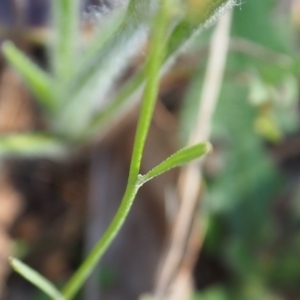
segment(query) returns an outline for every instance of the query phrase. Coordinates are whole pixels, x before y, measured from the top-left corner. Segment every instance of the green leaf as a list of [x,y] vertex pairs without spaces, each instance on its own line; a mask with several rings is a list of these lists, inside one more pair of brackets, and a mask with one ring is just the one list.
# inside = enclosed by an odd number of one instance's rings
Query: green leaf
[[274,19],[275,14],[270,13],[276,6],[276,1],[272,0],[253,0],[249,1],[244,1],[242,8],[234,11],[232,31],[232,36],[245,38],[246,39],[265,46],[270,49],[281,52],[286,53],[290,52],[287,45],[292,45],[292,40],[290,36],[287,24],[280,21],[280,18]]
[[169,157],[164,161],[160,164],[144,175],[139,177],[139,184],[141,185],[155,177],[173,168],[181,166],[194,160],[199,158],[204,155],[208,153],[212,148],[210,143],[200,143],[193,146],[181,149]]
[[66,147],[64,143],[58,139],[42,134],[14,134],[8,135],[0,136],[0,158],[5,157],[16,156],[20,157],[52,156],[57,157],[64,154],[66,150]]
[[206,292],[198,292],[193,295],[192,300],[227,300],[228,298],[228,293],[222,286],[220,287],[216,286],[216,287],[209,288],[204,291]]
[[67,300],[73,299],[76,294],[97,264],[100,259],[112,242],[120,230],[127,217],[134,200],[139,187],[139,173],[142,155],[150,123],[158,93],[159,87],[159,72],[166,46],[165,41],[167,37],[168,29],[173,15],[170,16],[171,0],[163,0],[154,21],[150,37],[150,46],[149,59],[146,70],[147,81],[144,93],[136,132],[134,140],[134,144],[130,166],[129,176],[127,186],[121,203],[113,219],[105,232],[94,247],[75,274],[71,278],[63,290],[63,294]]
[[52,60],[56,83],[59,85],[64,85],[69,79],[78,64],[73,63],[78,61],[79,46],[80,9],[80,0],[54,0],[52,3],[52,8],[54,28],[54,41],[52,51]]
[[138,73],[134,75],[132,79],[127,82],[121,89],[114,99],[109,103],[105,109],[100,111],[91,121],[84,134],[86,137],[90,137],[98,133],[99,133],[99,128],[104,128],[107,124],[113,120],[117,119],[118,116],[128,108],[139,100],[136,95],[142,90],[144,82],[145,76],[145,69],[143,68],[142,70],[138,71]]
[[57,290],[55,286],[40,274],[19,260],[15,258],[10,257],[9,262],[12,268],[23,277],[34,285],[41,290],[46,294],[52,298],[50,299],[59,300],[63,300],[64,298],[61,293]]
[[151,4],[148,0],[131,0],[129,6],[128,11],[124,20],[119,28],[112,37],[103,46],[100,51],[98,51],[89,59],[75,76],[70,88],[70,93],[68,96],[69,101],[65,106],[58,121],[55,125],[59,129],[74,137],[80,135],[88,125],[92,116],[94,116],[96,111],[104,108],[109,102],[108,92],[110,91],[113,85],[123,72],[130,64],[132,59],[140,52],[142,47],[146,41],[151,19],[153,15],[154,11]]
[[149,295],[142,295],[140,299],[141,300],[155,300],[155,298],[153,296]]
[[116,12],[112,12],[112,16],[104,17],[104,21],[99,23],[98,27],[99,27],[96,31],[95,36],[85,49],[83,67],[92,59],[98,54],[105,45],[112,37],[116,32],[124,20],[126,16],[126,8],[120,8]]
[[23,53],[15,47],[13,43],[8,41],[4,43],[2,47],[2,51],[4,55],[7,60],[16,70],[21,76],[27,85],[30,90],[34,93],[38,100],[41,104],[48,112],[52,112],[55,108],[55,98],[52,83],[52,79],[41,69],[34,63]]
[[184,19],[179,23],[178,23],[171,36],[169,46],[166,63],[165,64],[165,69],[168,69],[169,67],[179,55],[188,50],[198,36],[206,29],[215,23],[222,14],[228,9],[235,5],[235,0],[209,0],[205,6],[205,10],[198,14],[198,18],[191,21],[188,17]]
[[[178,23],[170,37],[169,46],[161,72],[161,76],[167,72],[174,61],[175,61],[179,54],[187,50],[190,44],[200,35],[203,30],[213,23],[222,12],[235,4],[234,0],[212,0],[210,3],[209,8],[200,18],[196,24],[196,22],[192,23],[185,19]],[[145,78],[145,70],[143,66],[142,69],[135,74],[121,89],[112,101],[103,109],[97,113],[90,123],[88,130],[87,135],[92,135],[95,133],[99,133],[99,128],[105,127],[111,120],[116,118],[123,111],[130,108],[137,101],[135,101],[141,93]]]

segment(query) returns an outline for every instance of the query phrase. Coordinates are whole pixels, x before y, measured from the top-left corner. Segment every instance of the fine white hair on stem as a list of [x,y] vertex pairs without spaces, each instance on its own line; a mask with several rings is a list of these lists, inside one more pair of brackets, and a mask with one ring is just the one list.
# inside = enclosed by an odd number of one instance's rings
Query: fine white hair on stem
[[83,21],[86,22],[90,23],[94,25],[97,25],[103,18],[104,17],[108,15],[110,11],[111,10],[106,7],[101,7],[101,8],[95,5],[89,5],[86,9],[83,14]]
[[126,10],[128,6],[129,0],[121,0],[119,1],[112,1],[108,4],[104,1],[99,1],[99,3],[97,4],[91,4],[87,5],[83,12],[82,18],[83,17],[83,22],[89,23],[95,26],[96,26],[104,20],[110,17],[119,13],[123,10]]
[[236,0],[228,0],[228,1],[218,7],[206,21],[202,24],[196,27],[192,35],[184,42],[183,43],[175,54],[170,57],[165,64],[163,69],[162,72],[163,74],[167,72],[172,66],[176,61],[178,57],[188,51],[195,40],[197,36],[198,36],[205,30],[210,27],[217,22],[218,19],[228,10],[232,9],[234,6],[239,5]]

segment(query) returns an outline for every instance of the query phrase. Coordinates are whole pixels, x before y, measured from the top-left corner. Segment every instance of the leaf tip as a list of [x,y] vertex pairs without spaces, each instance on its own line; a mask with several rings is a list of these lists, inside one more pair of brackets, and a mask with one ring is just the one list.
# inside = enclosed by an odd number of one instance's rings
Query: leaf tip
[[13,269],[15,269],[15,263],[16,259],[14,257],[10,256],[8,258],[8,262]]
[[213,147],[211,143],[207,142],[205,148],[205,152],[206,154],[210,153],[213,149]]
[[14,47],[13,41],[12,43],[10,40],[6,40],[8,41],[4,41],[1,46],[2,53],[4,53],[4,54],[12,47]]

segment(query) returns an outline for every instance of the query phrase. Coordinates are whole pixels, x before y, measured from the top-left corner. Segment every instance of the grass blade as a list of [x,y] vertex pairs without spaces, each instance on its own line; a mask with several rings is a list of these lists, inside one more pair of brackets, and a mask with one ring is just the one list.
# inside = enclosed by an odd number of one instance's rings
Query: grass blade
[[126,7],[120,7],[116,12],[112,11],[110,16],[104,16],[102,21],[98,21],[101,23],[96,25],[100,27],[96,32],[95,36],[91,42],[90,42],[85,51],[84,58],[83,66],[85,65],[97,55],[105,45],[112,37],[117,31],[121,24],[123,23],[126,16]]
[[37,98],[37,99],[45,109],[49,112],[53,112],[55,108],[56,104],[52,83],[52,79],[23,53],[15,47],[13,43],[8,41],[4,43],[2,47],[2,51],[4,55],[7,60],[16,70],[21,76],[29,88]]
[[75,68],[78,57],[79,34],[80,18],[80,0],[52,0],[52,8],[54,27],[54,41],[52,52],[53,71],[58,84],[62,85],[69,80]]
[[[87,61],[84,66],[76,76],[70,87],[70,93],[68,97],[70,101],[66,104],[56,125],[60,129],[66,131],[68,135],[77,136],[81,134],[87,127],[90,122],[91,116],[94,116],[95,112],[105,108],[109,100],[108,93],[117,79],[129,65],[134,56],[140,52],[142,46],[146,41],[151,18],[151,3],[147,0],[131,0],[125,19],[119,28],[108,42]],[[141,10],[142,6],[145,10]],[[76,122],[69,121],[76,120]]]
[[57,290],[55,286],[40,274],[19,260],[15,258],[10,257],[9,262],[12,268],[23,277],[34,285],[50,297],[55,300],[63,300],[64,298],[62,294]]
[[145,78],[144,69],[143,69],[136,74],[135,74],[133,78],[123,86],[121,90],[109,105],[103,110],[98,113],[91,121],[85,133],[86,137],[94,136],[98,131],[99,133],[99,128],[104,128],[106,124],[110,122],[111,120],[116,118],[125,109],[127,102],[133,103],[133,101],[129,101],[133,98],[138,98],[134,96],[136,91],[137,95],[139,88],[142,92],[143,83]]
[[22,157],[27,157],[52,156],[57,157],[64,154],[66,150],[65,144],[59,140],[50,136],[43,134],[13,134],[9,135],[4,135],[0,136],[0,157],[15,157],[13,156]]
[[[84,67],[77,76],[74,81],[73,87],[72,91],[74,95],[85,88],[90,82],[94,83],[96,77],[97,81],[105,80],[101,78],[106,76],[108,82],[113,82],[114,77],[120,73],[124,66],[128,66],[128,59],[140,51],[139,46],[146,41],[146,34],[153,12],[151,13],[150,5],[148,0],[131,0],[129,5],[128,10],[122,25],[115,33],[113,38],[108,41],[100,50],[96,52],[93,45],[92,48],[88,53],[90,59],[86,62]],[[141,11],[140,7],[144,7],[145,11]],[[98,89],[103,93],[103,87]],[[95,54],[90,56],[90,51]]]
[[169,157],[164,161],[160,164],[144,175],[139,177],[139,182],[141,185],[155,177],[160,175],[165,172],[176,167],[178,167],[190,162],[193,160],[197,159],[206,154],[211,150],[211,145],[208,143],[200,143],[193,146],[181,149]]

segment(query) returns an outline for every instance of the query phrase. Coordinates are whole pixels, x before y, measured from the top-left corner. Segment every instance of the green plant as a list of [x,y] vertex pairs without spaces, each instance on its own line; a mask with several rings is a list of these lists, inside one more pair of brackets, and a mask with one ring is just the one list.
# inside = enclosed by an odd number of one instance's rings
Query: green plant
[[[236,299],[288,299],[292,297],[299,298],[298,278],[300,269],[296,253],[299,252],[299,237],[294,220],[299,223],[299,212],[292,205],[299,206],[299,198],[293,194],[291,180],[299,170],[291,174],[292,158],[274,159],[273,152],[278,153],[290,148],[289,140],[299,132],[299,119],[298,112],[293,105],[298,105],[299,85],[294,86],[293,81],[299,78],[298,59],[298,47],[294,47],[293,40],[299,34],[290,23],[290,15],[286,12],[278,11],[281,1],[264,0],[243,1],[243,7],[234,11],[228,60],[219,101],[214,119],[212,137],[215,143],[221,165],[211,169],[210,179],[206,181],[208,185],[209,194],[206,202],[204,199],[201,213],[209,214],[208,227],[196,276],[200,288],[195,299],[217,298]],[[192,84],[189,93],[194,106],[189,107],[185,119],[191,122],[200,91],[199,85]],[[203,77],[203,58],[198,71],[198,83]],[[209,280],[202,275],[207,274],[206,270],[215,271]],[[223,273],[224,277],[215,282],[214,277]],[[186,133],[188,123],[182,122]],[[295,188],[300,182],[295,180]],[[282,209],[283,205],[289,208]]]
[[[69,150],[74,145],[79,146],[84,142],[90,142],[98,131],[102,129],[124,108],[132,103],[135,95],[144,86],[141,108],[133,149],[128,182],[120,207],[107,230],[78,270],[71,278],[61,292],[40,275],[16,259],[10,258],[11,267],[54,299],[72,299],[78,291],[118,232],[125,220],[139,188],[149,180],[175,167],[180,166],[206,154],[210,148],[209,143],[198,144],[178,151],[159,165],[144,175],[139,175],[143,151],[159,87],[160,76],[169,68],[170,64],[191,39],[211,22],[223,9],[234,4],[234,1],[214,0],[197,16],[190,17],[188,6],[184,7],[182,1],[164,0],[159,4],[145,0],[131,0],[127,10],[123,10],[114,16],[107,26],[105,33],[96,37],[85,49],[80,49],[77,42],[80,37],[79,25],[80,13],[79,1],[67,0],[53,1],[54,40],[50,48],[51,73],[41,69],[10,42],[3,43],[3,52],[6,58],[22,77],[44,109],[48,122],[49,132],[1,137],[0,147],[2,155],[26,155],[50,155],[54,157]],[[151,29],[148,58],[141,70],[128,81],[109,104],[103,102],[119,72],[126,66],[126,61],[133,56],[136,45],[144,43],[144,34]],[[102,102],[104,108],[93,114],[97,106],[96,100]],[[121,45],[123,49],[122,54],[118,53]],[[80,59],[82,50],[85,56]],[[73,61],[79,61],[78,66]]]

